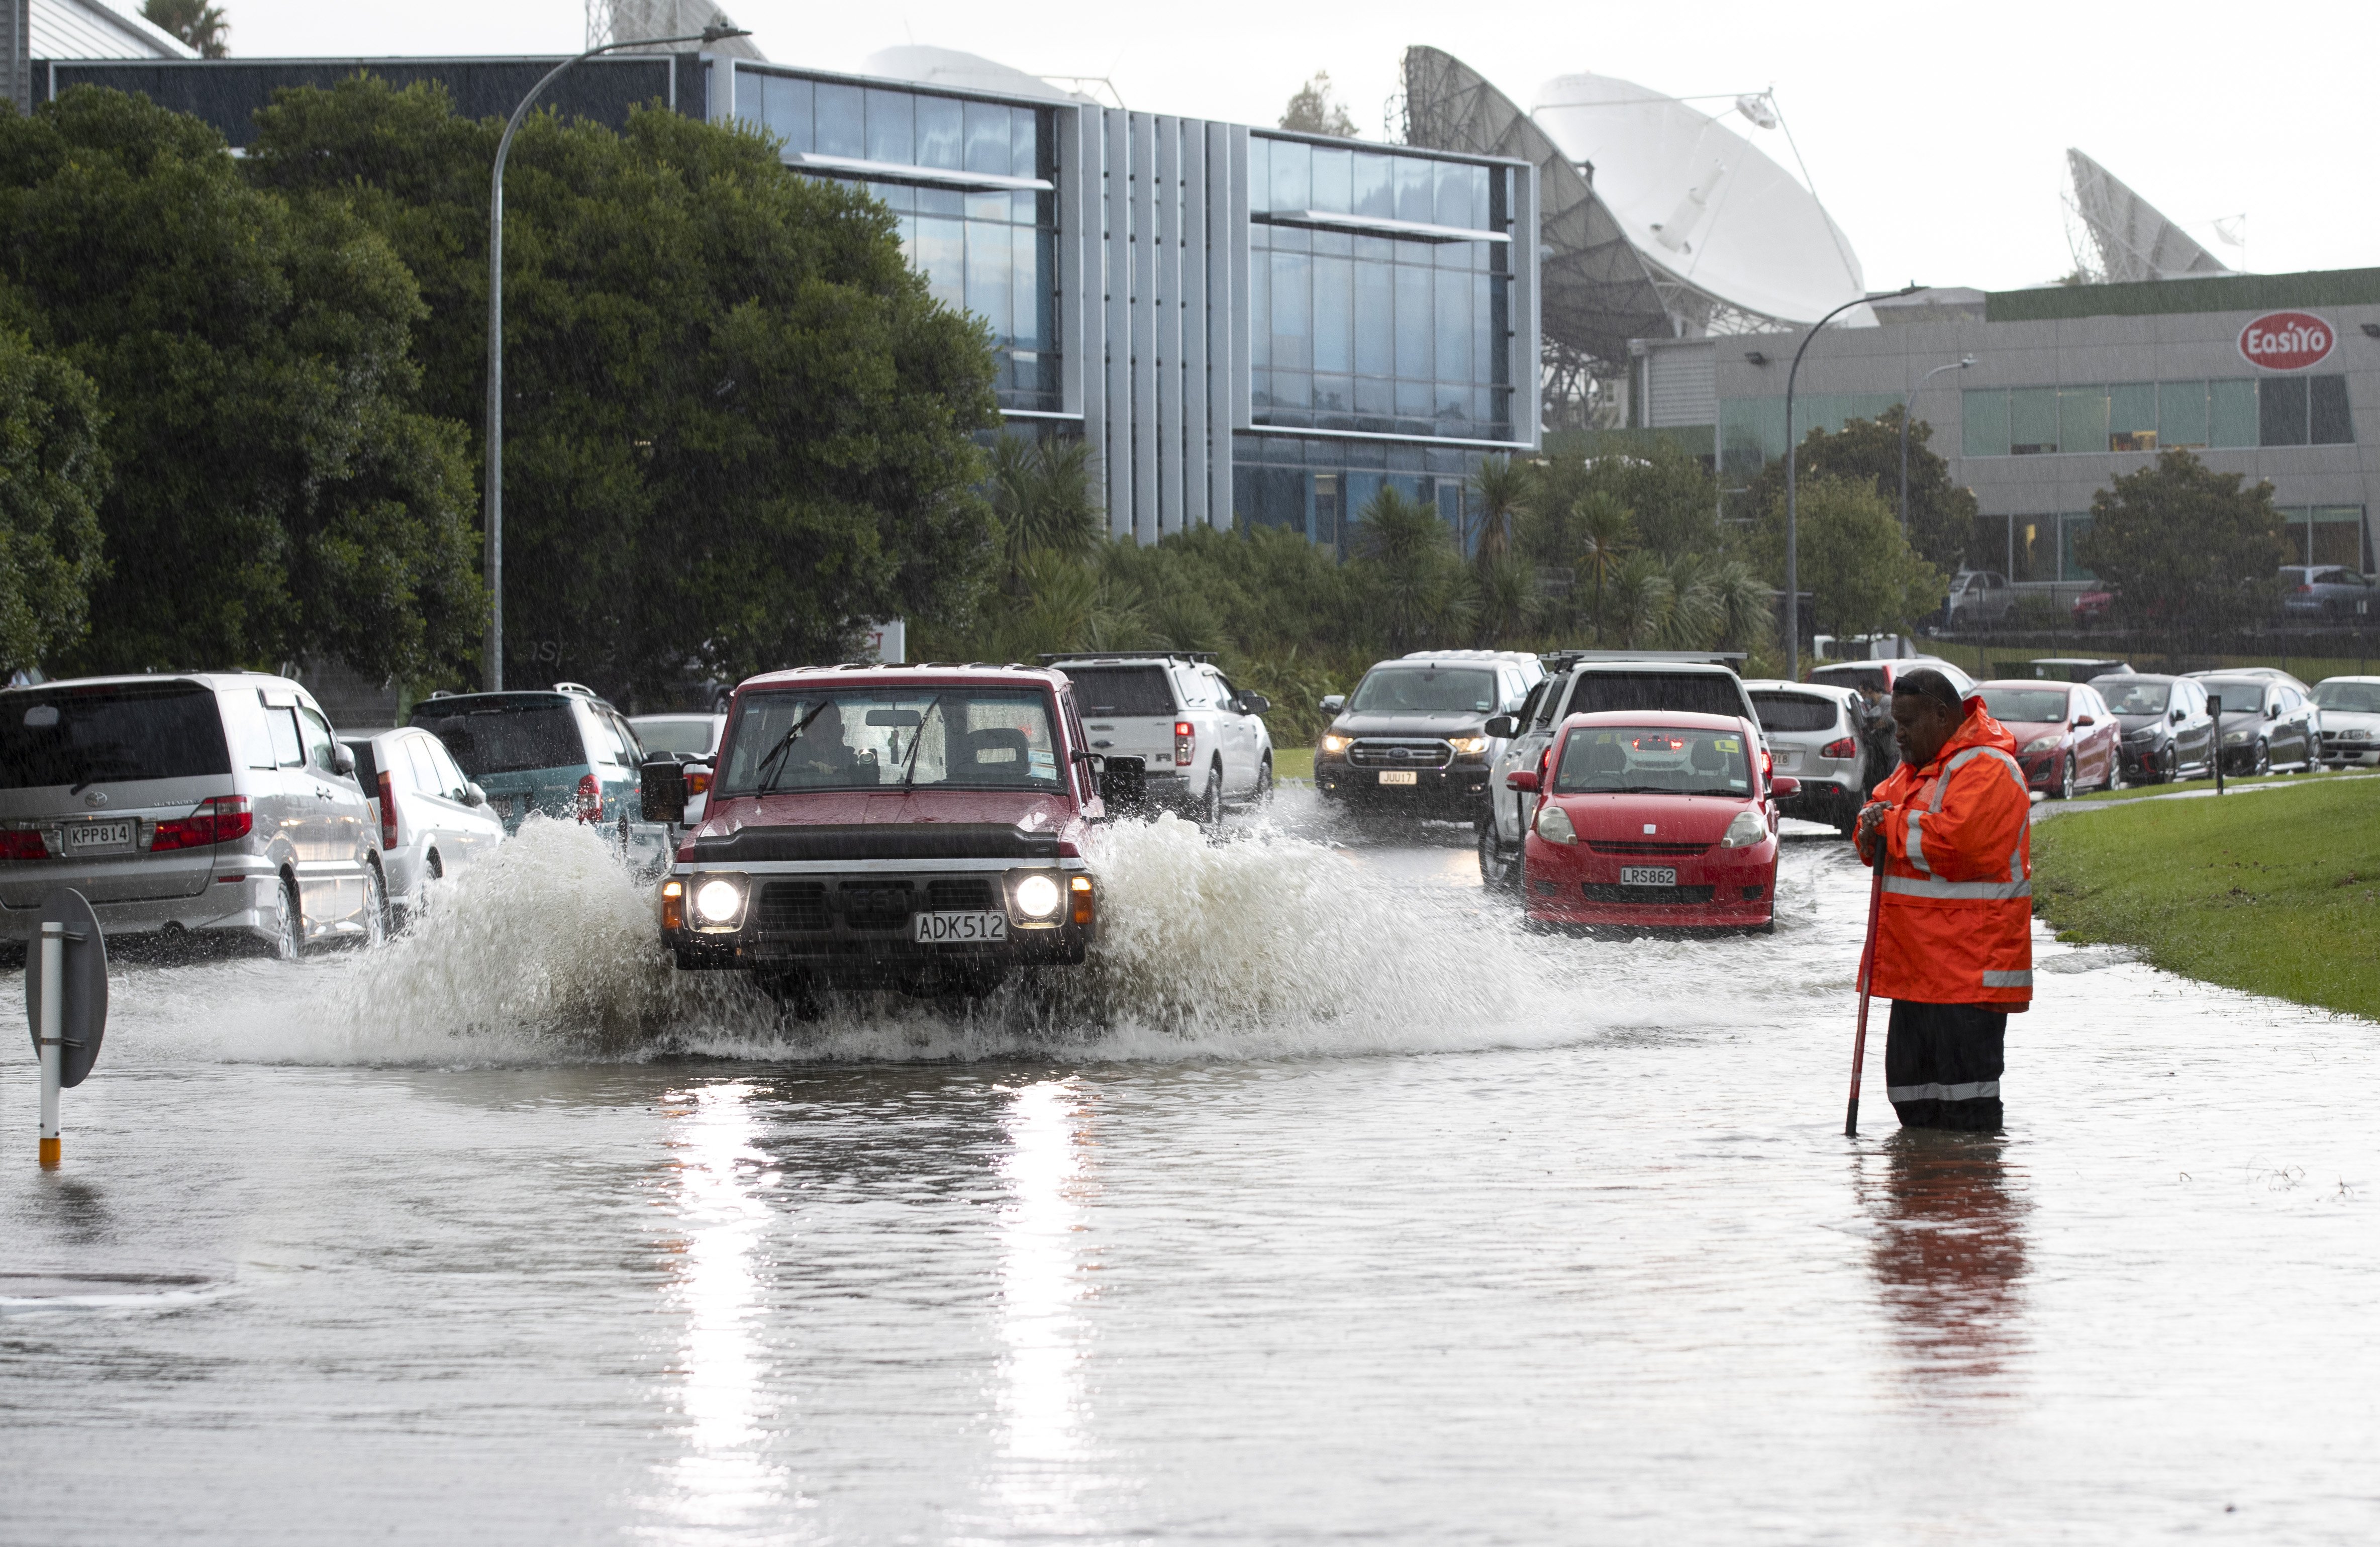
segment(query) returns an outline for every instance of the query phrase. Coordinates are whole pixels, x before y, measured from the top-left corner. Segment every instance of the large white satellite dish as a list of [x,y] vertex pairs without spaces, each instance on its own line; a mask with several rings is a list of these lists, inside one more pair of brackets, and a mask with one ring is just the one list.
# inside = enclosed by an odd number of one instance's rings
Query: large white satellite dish
[[[1573,162],[1591,164],[1593,189],[1647,262],[1687,286],[1747,312],[1803,324],[1865,293],[1864,274],[1850,244],[1810,190],[1742,135],[1691,105],[1623,79],[1583,73],[1560,77],[1540,88],[1531,116]],[[1841,319],[1848,325],[1874,321],[1863,307]]]

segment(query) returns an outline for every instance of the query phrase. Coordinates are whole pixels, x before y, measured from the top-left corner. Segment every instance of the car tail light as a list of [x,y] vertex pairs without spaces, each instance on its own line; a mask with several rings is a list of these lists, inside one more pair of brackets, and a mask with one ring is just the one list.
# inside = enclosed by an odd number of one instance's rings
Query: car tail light
[[1174,760],[1177,766],[1188,766],[1193,760],[1196,728],[1192,722],[1181,721],[1174,724]]
[[576,806],[577,821],[589,823],[598,822],[602,819],[603,804],[601,784],[592,773],[581,776],[577,788]]
[[381,837],[384,850],[393,850],[399,847],[399,821],[395,796],[392,774],[382,771],[378,776]]
[[37,830],[18,829],[0,832],[0,860],[34,860],[47,858],[47,847],[42,834]]
[[2295,588],[2297,594],[2310,594],[2313,589],[2311,584],[2301,583]]
[[1088,876],[1075,876],[1070,880],[1070,893],[1072,900],[1072,922],[1078,926],[1087,926],[1093,922],[1095,914],[1093,882]]
[[1824,745],[1820,749],[1820,757],[1836,760],[1848,760],[1856,754],[1856,744],[1852,737],[1841,737]]
[[156,825],[150,851],[153,853],[200,847],[246,837],[252,831],[253,820],[249,798],[243,796],[218,796],[200,802],[191,817],[161,821]]
[[1764,779],[1769,778],[1773,771],[1773,760],[1770,750],[1765,746],[1762,750],[1762,774]]

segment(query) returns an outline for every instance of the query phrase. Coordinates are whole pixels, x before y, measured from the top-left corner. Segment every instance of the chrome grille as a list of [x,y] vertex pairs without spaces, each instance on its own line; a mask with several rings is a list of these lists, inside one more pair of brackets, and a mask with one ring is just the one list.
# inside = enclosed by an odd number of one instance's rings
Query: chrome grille
[[1348,760],[1353,766],[1367,768],[1403,769],[1430,769],[1446,767],[1452,759],[1452,749],[1447,741],[1431,738],[1367,738],[1355,740],[1349,748]]
[[1691,857],[1706,853],[1710,845],[1694,844],[1595,840],[1588,839],[1587,846],[1592,852],[1611,855]]

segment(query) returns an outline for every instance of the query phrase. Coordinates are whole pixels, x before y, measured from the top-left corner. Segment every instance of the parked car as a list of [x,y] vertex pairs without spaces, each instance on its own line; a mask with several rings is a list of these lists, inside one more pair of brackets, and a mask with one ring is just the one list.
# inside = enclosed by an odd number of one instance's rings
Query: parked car
[[1258,802],[1269,798],[1274,783],[1272,738],[1262,715],[1272,707],[1265,696],[1234,688],[1207,652],[1152,651],[1042,656],[1043,666],[1062,673],[1073,685],[1091,749],[1106,756],[1140,758],[1146,765],[1145,799],[1151,805],[1176,810],[1210,827],[1220,824],[1225,805]]
[[2091,682],[2123,729],[2122,755],[2124,778],[2136,783],[2169,782],[2180,777],[2211,777],[2216,748],[2216,728],[2209,713],[2203,685],[2190,677],[2143,674],[2105,676]]
[[2312,688],[2300,678],[2279,668],[2265,666],[2202,669],[2183,674],[2195,680],[2204,681],[2214,678],[2241,678],[2281,683],[2296,688],[2301,693],[2311,694]]
[[2302,771],[2318,766],[2322,745],[2320,710],[2291,683],[2254,676],[2226,676],[2195,677],[2211,700],[2220,700],[2222,756],[2225,772],[2263,775],[2280,764]]
[[2338,565],[2284,566],[2279,572],[2283,587],[2283,609],[2285,615],[2370,622],[2380,618],[2380,584],[2351,567]]
[[1511,788],[1535,798],[1522,863],[1522,890],[1529,919],[1537,924],[1770,929],[1773,920],[1778,854],[1776,801],[1799,794],[1793,777],[1767,774],[1753,723],[1737,717],[1641,711],[1577,715],[1564,720],[1543,773],[1523,769],[1507,776]]
[[1832,663],[1817,666],[1808,674],[1811,682],[1859,689],[1873,699],[1889,697],[1893,684],[1901,674],[1924,666],[1944,674],[1963,696],[1973,695],[1976,681],[1961,668],[1942,658],[1930,655],[1873,661]]
[[1866,796],[1892,766],[1878,754],[1868,700],[1854,688],[1755,679],[1744,683],[1777,773],[1794,776],[1800,784],[1796,798],[1778,802],[1781,815],[1831,824],[1849,836]]
[[2018,669],[2008,663],[1999,663],[2003,677],[2021,676],[2031,679],[2086,684],[2103,676],[2131,674],[2134,669],[2128,662],[2107,659],[2053,657],[2032,659]]
[[1566,651],[1539,658],[1548,674],[1524,695],[1516,713],[1488,722],[1483,730],[1490,738],[1504,737],[1490,764],[1496,798],[1481,813],[1475,828],[1482,881],[1491,888],[1514,888],[1527,821],[1525,803],[1509,793],[1508,774],[1518,769],[1540,769],[1559,728],[1571,715],[1589,712],[1668,711],[1717,714],[1758,725],[1756,713],[1733,664],[1742,657],[1720,652],[1646,652]]
[[443,743],[429,732],[409,727],[342,737],[353,759],[356,776],[372,808],[374,830],[391,905],[402,913],[415,913],[425,904],[431,883],[484,859],[505,836],[504,823],[489,808],[484,790],[466,777]]
[[1946,629],[1987,626],[2007,620],[2014,610],[2017,593],[2004,576],[1997,572],[1962,570],[1952,578],[1944,607]]
[[310,692],[289,678],[246,672],[81,678],[0,691],[0,937],[30,939],[43,895],[59,885],[81,891],[108,932],[250,937],[294,959],[313,944],[339,938],[374,944],[385,937],[390,918],[374,814],[354,775],[354,763]]
[[2380,764],[2380,676],[2330,676],[2313,688],[2312,698],[2319,708],[2323,762],[2331,767]]
[[1318,742],[1315,763],[1316,788],[1323,798],[1363,810],[1477,822],[1488,809],[1491,772],[1512,732],[1495,728],[1497,720],[1516,711],[1547,674],[1543,661],[1525,652],[1465,651],[1419,652],[1372,665],[1350,695],[1324,697],[1319,707],[1333,717]]
[[660,714],[631,717],[629,721],[649,761],[657,756],[669,756],[702,766],[687,770],[688,796],[684,820],[685,825],[698,826],[702,819],[711,771],[727,716],[722,713],[712,714]]
[[2068,684],[2022,679],[1998,679],[1978,685],[1986,711],[2013,735],[2028,788],[2044,790],[2056,799],[2070,799],[2079,788],[2116,788],[2122,780],[2121,727],[2096,688],[2087,684]]
[[635,731],[613,707],[580,683],[559,683],[551,689],[435,696],[415,706],[408,724],[436,735],[466,774],[482,786],[490,807],[512,836],[531,811],[612,829],[631,862],[650,870],[667,862],[671,851],[666,826],[643,818],[639,771],[646,758]]
[[2092,588],[2084,591],[2076,597],[2070,609],[2072,619],[2077,626],[2085,627],[2109,620],[2119,594],[2113,588]]
[[[1090,752],[1068,674],[1017,665],[810,667],[747,680],[734,694],[707,816],[684,847],[657,898],[662,935],[681,970],[743,970],[799,1006],[822,987],[890,987],[916,994],[987,993],[1014,968],[1079,966],[1099,932],[1099,887],[1087,853],[1091,824],[1106,817],[1108,798],[1136,795],[1137,758]],[[657,817],[675,817],[665,785],[682,765],[662,758],[647,768]]]

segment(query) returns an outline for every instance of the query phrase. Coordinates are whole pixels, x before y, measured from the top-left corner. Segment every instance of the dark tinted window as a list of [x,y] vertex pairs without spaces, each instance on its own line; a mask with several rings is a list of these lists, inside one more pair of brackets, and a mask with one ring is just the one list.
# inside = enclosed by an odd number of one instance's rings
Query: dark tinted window
[[1816,732],[1833,729],[1838,723],[1838,707],[1833,700],[1805,695],[1773,693],[1753,693],[1752,700],[1763,729],[1771,732]]
[[0,787],[14,788],[229,774],[230,759],[214,693],[203,688],[131,686],[56,689],[0,695]]
[[589,759],[569,705],[542,694],[478,698],[457,701],[435,700],[416,707],[409,723],[437,736],[465,771],[472,776],[588,764]]
[[1984,688],[1981,695],[1987,712],[2001,722],[2035,723],[2063,723],[2067,717],[2069,695],[2065,690],[2051,688]]
[[1082,713],[1089,717],[1172,717],[1175,707],[1163,668],[1153,666],[1063,667],[1075,687],[1076,701]]
[[355,778],[369,795],[376,792],[378,776],[381,770],[375,758],[373,745],[370,739],[359,738],[344,742],[354,758],[356,765]]
[[1730,732],[1662,726],[1592,726],[1572,731],[1567,737],[1557,766],[1553,789],[1556,794],[1653,791],[1670,793],[1742,796],[1749,792],[1749,761],[1742,735]]
[[1885,693],[1888,688],[1885,668],[1876,665],[1836,665],[1819,668],[1811,673],[1812,681],[1836,687],[1855,688],[1873,693]]
[[1566,713],[1658,711],[1706,713],[1730,717],[1741,716],[1744,711],[1742,688],[1731,672],[1618,673],[1592,672],[1582,675],[1567,706]]

